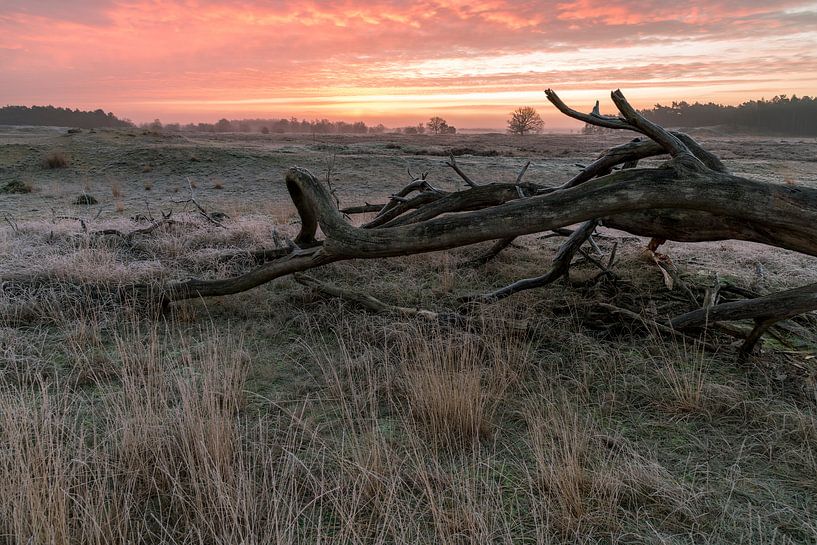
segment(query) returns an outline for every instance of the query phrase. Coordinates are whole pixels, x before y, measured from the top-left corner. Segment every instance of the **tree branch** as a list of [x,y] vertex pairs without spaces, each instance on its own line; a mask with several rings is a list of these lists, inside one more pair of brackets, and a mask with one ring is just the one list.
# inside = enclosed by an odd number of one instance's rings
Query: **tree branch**
[[501,300],[521,291],[543,287],[568,274],[570,265],[575,254],[588,239],[599,223],[595,220],[591,220],[584,223],[569,236],[559,249],[553,261],[551,269],[544,275],[537,277],[520,280],[493,292],[481,295],[468,297],[467,300],[474,302],[491,303]]

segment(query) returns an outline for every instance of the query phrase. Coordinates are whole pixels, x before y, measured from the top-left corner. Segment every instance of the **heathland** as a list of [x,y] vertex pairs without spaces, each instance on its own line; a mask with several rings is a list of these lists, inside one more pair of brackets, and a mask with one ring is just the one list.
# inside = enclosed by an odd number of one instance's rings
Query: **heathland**
[[[177,303],[161,317],[127,306],[99,286],[233,275],[252,266],[251,252],[284,244],[298,232],[297,215],[287,196],[283,173],[299,165],[329,183],[341,206],[382,202],[409,182],[408,169],[446,190],[463,183],[445,163],[450,153],[476,181],[513,181],[528,160],[527,181],[557,187],[603,150],[633,135],[393,135],[329,136],[153,132],[133,128],[70,132],[63,129],[1,127],[0,143],[0,543],[742,543],[791,544],[817,542],[817,365],[813,315],[795,319],[774,330],[751,360],[738,364],[729,331],[713,329],[696,338],[667,338],[655,325],[674,311],[689,310],[715,279],[736,292],[761,294],[817,281],[816,259],[746,242],[666,243],[662,270],[644,252],[648,240],[602,228],[567,280],[471,310],[479,330],[366,310],[347,300],[328,297],[288,277],[238,295]],[[310,271],[320,282],[364,292],[394,306],[440,310],[456,308],[460,298],[545,272],[561,239],[531,234],[482,266],[467,263],[489,244],[402,258],[345,262]],[[817,187],[817,140],[810,138],[732,137],[707,132],[695,137],[737,174],[791,186]],[[611,316],[599,302],[634,311],[641,320]],[[594,261],[609,262],[614,273],[601,277]],[[150,221],[171,219],[153,230]],[[673,282],[661,272],[672,267]]]

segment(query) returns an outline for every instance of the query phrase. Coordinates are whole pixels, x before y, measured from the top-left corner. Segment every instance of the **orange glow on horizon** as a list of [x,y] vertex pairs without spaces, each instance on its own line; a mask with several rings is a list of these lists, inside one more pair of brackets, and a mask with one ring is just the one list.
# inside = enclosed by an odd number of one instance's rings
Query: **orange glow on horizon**
[[138,122],[160,118],[166,122],[213,121],[221,117],[296,117],[359,120],[391,126],[409,125],[439,113],[458,127],[502,128],[508,112],[521,104],[538,107],[550,128],[572,126],[545,104],[543,89],[551,86],[578,108],[587,108],[620,87],[638,107],[680,100],[731,103],[779,94],[817,95],[817,3],[810,1],[690,1],[683,10],[660,0],[567,0],[556,2],[489,0],[380,0],[372,3],[355,0],[308,1],[266,0],[49,0],[5,0],[0,20],[0,104],[48,104],[110,111]]

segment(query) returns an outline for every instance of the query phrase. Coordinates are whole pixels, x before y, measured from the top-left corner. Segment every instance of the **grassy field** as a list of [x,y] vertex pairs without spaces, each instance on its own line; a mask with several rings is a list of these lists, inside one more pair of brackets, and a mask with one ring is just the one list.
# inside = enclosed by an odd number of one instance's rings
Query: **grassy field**
[[[372,313],[337,299],[325,298],[287,277],[237,296],[179,303],[159,319],[119,303],[109,288],[120,284],[236,274],[250,266],[240,251],[273,247],[277,236],[293,236],[299,229],[283,185],[284,169],[297,164],[331,180],[343,205],[382,201],[408,181],[406,166],[444,188],[455,188],[459,180],[443,163],[449,150],[477,181],[512,181],[526,160],[532,161],[526,180],[557,186],[603,149],[628,137],[467,135],[457,137],[230,135],[168,135],[122,131],[71,134],[51,129],[3,129],[0,135],[0,485],[0,543],[619,543],[735,543],[796,544],[817,542],[817,364],[813,317],[798,319],[764,343],[762,352],[746,364],[737,364],[735,341],[719,330],[705,334],[714,352],[695,340],[666,339],[649,324],[695,306],[682,288],[668,289],[658,269],[642,254],[646,240],[603,228],[595,241],[607,256],[617,246],[616,280],[592,281],[598,271],[586,261],[576,264],[569,280],[474,310],[478,330]],[[482,268],[461,266],[487,245],[403,258],[334,264],[312,272],[323,281],[371,294],[391,304],[440,310],[456,309],[458,298],[543,273],[561,240],[528,235]],[[722,282],[762,293],[817,281],[817,260],[744,242],[664,245],[689,290],[699,294],[718,275]],[[700,140],[735,172],[778,183],[817,185],[817,140],[701,136]],[[89,234],[102,228],[129,231],[146,225],[139,217],[172,210],[176,224],[128,239]],[[221,227],[207,223],[186,203],[191,190],[208,211],[228,214]],[[643,314],[644,323],[614,317],[597,307],[607,301]],[[83,193],[93,196],[97,205],[73,204]],[[226,251],[238,254],[231,260],[215,259]]]

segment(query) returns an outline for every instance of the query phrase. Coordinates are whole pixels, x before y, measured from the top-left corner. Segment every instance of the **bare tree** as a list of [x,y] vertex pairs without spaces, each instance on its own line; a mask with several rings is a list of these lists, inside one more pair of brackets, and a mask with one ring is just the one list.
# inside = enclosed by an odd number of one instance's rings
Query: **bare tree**
[[541,117],[533,107],[527,106],[517,108],[511,113],[511,117],[508,121],[508,132],[512,134],[524,135],[532,132],[537,133],[541,132],[544,127],[544,123]]
[[434,134],[445,134],[449,131],[449,126],[447,122],[441,117],[436,116],[431,118],[427,124],[428,130]]

